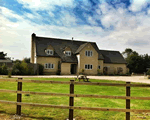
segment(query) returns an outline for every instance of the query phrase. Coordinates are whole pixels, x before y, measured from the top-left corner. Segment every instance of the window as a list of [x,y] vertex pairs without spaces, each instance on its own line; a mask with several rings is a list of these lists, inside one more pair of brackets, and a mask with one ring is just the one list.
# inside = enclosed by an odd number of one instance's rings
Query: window
[[100,69],[100,65],[99,64],[98,69]]
[[65,55],[67,56],[71,56],[71,51],[65,51]]
[[85,64],[85,69],[92,69],[93,67],[93,65],[87,64]]
[[45,69],[54,69],[54,64],[50,63],[45,63]]
[[85,55],[88,56],[92,56],[92,51],[85,51]]
[[53,55],[53,50],[47,49],[46,52],[48,55]]

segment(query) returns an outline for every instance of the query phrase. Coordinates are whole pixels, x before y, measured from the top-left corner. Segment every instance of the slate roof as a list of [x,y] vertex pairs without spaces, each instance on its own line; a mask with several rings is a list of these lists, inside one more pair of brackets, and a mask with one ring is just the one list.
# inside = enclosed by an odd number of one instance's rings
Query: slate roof
[[[62,63],[63,62],[78,63],[76,55],[77,54],[89,43],[92,45],[99,54],[98,57],[98,59],[100,59],[104,60],[104,63],[126,63],[126,62],[123,57],[120,53],[119,51],[111,51],[103,50],[99,50],[96,43],[94,42],[82,41],[72,40],[60,39],[56,38],[52,38],[40,37],[36,36],[35,38],[36,48],[36,55],[39,56],[57,57],[61,58]],[[50,45],[54,48],[54,55],[47,55],[45,52],[46,48]],[[64,50],[66,47],[70,47],[72,52],[72,55],[70,56],[65,56],[64,51]]]
[[121,63],[126,63],[125,59],[123,57],[119,51],[115,51],[105,50],[99,50],[99,54],[100,53],[103,55],[104,59],[104,63],[118,63],[123,64]]
[[[94,47],[96,51],[100,51],[99,50],[95,42],[80,41],[74,40],[70,40],[62,39],[52,38],[40,37],[36,36],[35,40],[36,46],[36,55],[39,56],[49,56],[51,55],[47,55],[45,52],[45,49],[49,46],[47,45],[52,45],[52,48],[53,46],[55,52],[53,53],[55,54],[50,56],[55,57],[60,57],[63,63],[64,62],[73,62],[77,63],[77,59],[76,55],[78,52],[79,51],[88,43],[89,43]],[[70,56],[65,56],[65,54],[63,54],[65,47],[70,47],[72,52],[72,55]],[[101,55],[100,57],[102,57]]]

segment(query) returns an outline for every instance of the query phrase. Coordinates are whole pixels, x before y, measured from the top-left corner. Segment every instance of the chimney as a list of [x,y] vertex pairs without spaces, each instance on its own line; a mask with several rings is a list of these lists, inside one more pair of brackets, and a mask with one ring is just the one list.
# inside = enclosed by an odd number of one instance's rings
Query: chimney
[[34,63],[35,51],[36,53],[35,48],[35,44],[36,34],[34,32],[31,36],[31,56],[30,63]]
[[73,38],[72,36],[72,40],[73,42]]
[[32,38],[36,37],[36,34],[34,32],[32,35]]

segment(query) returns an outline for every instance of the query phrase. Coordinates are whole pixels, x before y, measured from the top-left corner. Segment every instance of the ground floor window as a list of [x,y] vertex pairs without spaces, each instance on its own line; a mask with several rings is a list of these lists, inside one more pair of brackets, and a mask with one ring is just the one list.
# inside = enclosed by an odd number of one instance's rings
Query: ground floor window
[[98,69],[100,69],[101,68],[99,64]]
[[54,64],[50,63],[45,63],[45,69],[54,69]]
[[92,69],[93,67],[93,65],[87,64],[85,64],[85,69]]

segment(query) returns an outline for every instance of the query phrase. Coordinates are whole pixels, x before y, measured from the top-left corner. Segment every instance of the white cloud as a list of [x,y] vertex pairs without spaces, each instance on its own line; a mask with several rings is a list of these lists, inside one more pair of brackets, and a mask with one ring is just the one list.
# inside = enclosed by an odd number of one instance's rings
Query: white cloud
[[[86,14],[87,19],[92,25],[96,25],[95,19],[99,19],[101,21],[102,25],[108,28],[111,26],[115,27],[112,29],[103,29],[97,26],[81,25],[77,25],[77,18],[71,11],[67,11],[63,9],[60,13],[60,19],[54,19],[58,24],[60,26],[52,25],[54,24],[48,25],[41,22],[41,24],[37,24],[26,18],[29,18],[35,20],[42,21],[43,17],[35,11],[38,10],[45,9],[51,17],[55,16],[52,11],[48,7],[42,8],[46,2],[41,4],[38,3],[35,5],[30,4],[35,1],[32,1],[28,0],[24,1],[18,0],[26,7],[28,6],[32,9],[36,9],[31,13],[26,13],[22,16],[17,15],[12,11],[4,7],[0,7],[2,10],[3,15],[0,16],[0,51],[7,52],[9,57],[12,57],[21,59],[24,57],[30,57],[31,43],[31,33],[35,33],[39,36],[51,37],[67,39],[71,39],[73,36],[75,40],[91,41],[95,41],[100,49],[107,49],[123,51],[130,46],[134,50],[136,50],[141,54],[145,54],[149,51],[150,25],[150,16],[145,14],[145,12],[137,13],[134,15],[128,12],[127,8],[120,7],[114,8],[105,2],[101,4],[97,10],[98,16],[90,17]],[[17,19],[17,22],[11,22],[8,17],[12,18],[12,17]],[[71,3],[63,3],[66,4],[73,4]],[[140,46],[143,49],[139,49]],[[56,4],[57,3],[51,3]],[[60,25],[63,24],[63,26]]]
[[150,1],[148,0],[131,0],[131,5],[129,9],[134,12],[137,12],[142,10],[142,8],[146,7],[147,4],[150,3]]
[[34,11],[39,10],[48,10],[53,9],[54,4],[55,5],[67,7],[73,7],[73,1],[71,0],[17,0],[21,5],[22,3],[25,8],[29,8],[33,10],[33,11],[36,10]]

